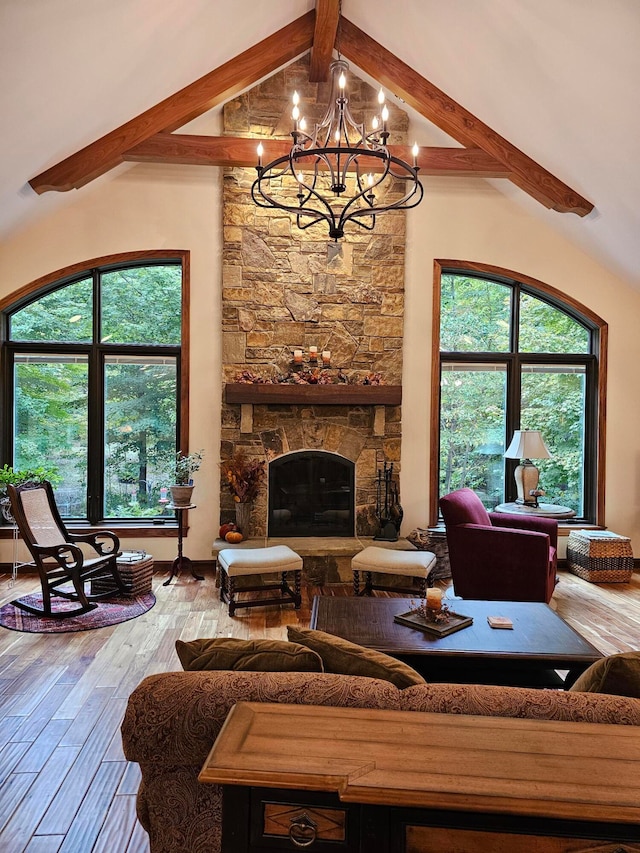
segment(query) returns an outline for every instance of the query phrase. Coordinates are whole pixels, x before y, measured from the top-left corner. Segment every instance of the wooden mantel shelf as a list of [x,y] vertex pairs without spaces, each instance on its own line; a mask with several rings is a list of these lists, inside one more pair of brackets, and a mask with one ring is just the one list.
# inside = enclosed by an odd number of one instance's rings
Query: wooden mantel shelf
[[387,405],[396,406],[401,404],[402,396],[402,385],[361,385],[339,384],[334,385],[280,384],[227,383],[225,387],[225,402],[231,404],[285,404],[298,405],[302,404],[323,405],[365,405],[380,406]]

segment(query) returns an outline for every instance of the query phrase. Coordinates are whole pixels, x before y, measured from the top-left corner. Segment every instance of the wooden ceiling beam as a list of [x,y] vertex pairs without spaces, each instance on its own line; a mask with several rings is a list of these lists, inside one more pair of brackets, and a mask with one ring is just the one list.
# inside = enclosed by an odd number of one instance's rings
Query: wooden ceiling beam
[[316,12],[315,25],[311,55],[309,75],[310,82],[323,82],[328,79],[330,66],[337,33],[340,16],[340,0],[316,0]]
[[594,205],[535,162],[492,129],[345,18],[340,18],[340,47],[344,56],[364,72],[402,99],[410,106],[463,145],[479,147],[503,164],[510,171],[510,180],[545,206],[560,212],[571,212],[584,216],[591,212]]
[[38,194],[49,190],[64,191],[83,186],[122,162],[124,152],[159,132],[174,130],[219,104],[229,100],[248,87],[311,48],[314,30],[315,14],[312,10],[201,78],[147,110],[138,116],[30,180],[29,184]]
[[[125,161],[167,164],[254,167],[257,161],[256,144],[261,141],[264,149],[263,162],[267,163],[279,157],[287,156],[292,144],[286,140],[262,139],[242,137],[217,137],[194,135],[161,133],[141,143],[123,154]],[[510,177],[510,172],[498,161],[479,148],[457,148],[421,147],[417,157],[421,175],[459,176],[464,177]],[[393,145],[389,147],[391,154],[412,163],[412,153],[409,146]],[[371,171],[380,171],[380,165],[374,161],[371,166]]]

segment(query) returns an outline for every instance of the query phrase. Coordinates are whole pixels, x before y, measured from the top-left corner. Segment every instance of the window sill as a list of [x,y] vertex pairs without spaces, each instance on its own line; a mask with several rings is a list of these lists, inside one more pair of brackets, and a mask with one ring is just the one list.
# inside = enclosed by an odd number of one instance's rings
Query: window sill
[[[86,523],[75,523],[71,522],[66,524],[68,530],[74,533],[79,533],[109,530],[115,533],[121,540],[132,538],[177,538],[178,528],[176,521],[168,520],[164,524],[140,523],[137,519],[134,523],[122,522],[104,523],[97,525],[90,525]],[[0,525],[0,540],[13,538],[15,526],[8,524]],[[188,533],[188,527],[186,523],[182,534],[186,537]]]

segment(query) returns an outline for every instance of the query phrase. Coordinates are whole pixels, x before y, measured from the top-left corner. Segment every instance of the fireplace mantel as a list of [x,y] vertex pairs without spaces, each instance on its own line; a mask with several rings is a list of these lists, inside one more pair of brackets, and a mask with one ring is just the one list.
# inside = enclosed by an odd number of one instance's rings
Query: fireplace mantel
[[337,405],[348,405],[397,406],[401,404],[402,396],[402,385],[361,385],[339,384],[332,385],[292,384],[287,383],[275,384],[229,383],[225,385],[225,402],[230,404]]

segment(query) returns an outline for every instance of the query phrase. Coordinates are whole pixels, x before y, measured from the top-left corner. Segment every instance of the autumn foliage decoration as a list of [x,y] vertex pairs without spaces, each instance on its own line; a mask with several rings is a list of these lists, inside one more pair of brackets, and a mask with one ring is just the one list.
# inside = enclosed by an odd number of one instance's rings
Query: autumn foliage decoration
[[242,450],[238,450],[229,460],[225,460],[221,464],[222,473],[235,502],[242,503],[253,501],[257,495],[266,475],[265,468],[266,464],[264,460],[248,458]]

